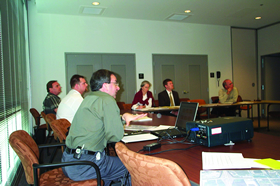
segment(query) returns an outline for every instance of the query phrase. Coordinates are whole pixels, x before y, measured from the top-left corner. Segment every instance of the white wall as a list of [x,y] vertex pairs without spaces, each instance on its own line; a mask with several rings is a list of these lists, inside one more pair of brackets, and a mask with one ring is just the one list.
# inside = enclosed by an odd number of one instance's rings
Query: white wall
[[[32,101],[32,106],[41,111],[43,100],[46,94],[46,83],[50,80],[55,79],[59,81],[63,88],[60,97],[65,97],[66,84],[69,80],[65,81],[65,52],[115,53],[131,53],[136,54],[136,74],[141,73],[145,73],[145,79],[149,80],[153,83],[152,66],[152,54],[204,54],[208,55],[209,72],[221,71],[222,76],[221,81],[227,78],[232,79],[231,49],[230,36],[230,27],[226,26],[219,26],[196,24],[191,24],[172,22],[165,22],[136,20],[105,18],[85,16],[52,15],[48,14],[38,14],[34,3],[29,2],[30,55],[31,71]],[[216,95],[221,86],[217,86],[216,78],[209,78],[209,97]],[[137,87],[139,87],[142,80],[137,80]]]

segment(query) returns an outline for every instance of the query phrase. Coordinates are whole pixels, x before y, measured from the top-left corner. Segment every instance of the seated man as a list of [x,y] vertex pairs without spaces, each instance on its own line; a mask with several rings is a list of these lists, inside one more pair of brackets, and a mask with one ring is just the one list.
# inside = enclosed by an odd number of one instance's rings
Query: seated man
[[[223,81],[223,89],[220,89],[218,94],[219,96],[219,103],[233,103],[237,102],[238,95],[238,91],[236,87],[233,87],[233,84],[231,80],[227,79]],[[212,110],[212,114],[214,114],[220,116],[224,114],[227,116],[236,116],[236,106],[231,106],[227,107],[215,108]]]
[[[165,79],[163,82],[163,86],[164,86],[166,90],[163,91],[158,94],[159,107],[160,106],[178,106],[180,105],[180,101],[179,97],[178,92],[172,90],[174,89],[173,83],[171,79]],[[173,111],[171,112],[162,112],[162,114],[176,116],[177,114],[178,113]]]
[[[102,179],[106,186],[110,185],[111,181],[119,180],[123,178],[127,170],[118,157],[106,155],[105,150],[104,150],[108,143],[112,143],[120,141],[123,137],[124,133],[123,122],[124,121],[129,125],[130,121],[141,117],[146,116],[146,114],[134,115],[127,113],[120,116],[120,111],[115,100],[116,94],[120,88],[118,85],[116,76],[113,72],[102,69],[93,73],[90,81],[91,93],[85,97],[75,115],[66,140],[66,147],[62,157],[62,162],[75,161],[92,161],[99,167]],[[96,179],[96,174],[94,168],[82,165],[78,166],[63,167],[63,171],[66,176],[75,181],[91,179]],[[75,153],[77,148],[82,148],[80,156]]]
[[77,74],[75,75],[73,75],[70,81],[70,85],[72,89],[69,92],[62,100],[58,107],[57,111],[56,118],[59,119],[63,118],[68,120],[71,123],[76,112],[80,105],[83,100],[82,94],[86,91],[88,85],[86,82],[85,77]]
[[43,110],[45,114],[47,114],[51,113],[56,114],[58,106],[61,101],[60,97],[57,96],[61,93],[61,87],[59,83],[55,80],[52,81],[49,81],[46,86],[47,86],[47,91],[48,93],[43,103]]

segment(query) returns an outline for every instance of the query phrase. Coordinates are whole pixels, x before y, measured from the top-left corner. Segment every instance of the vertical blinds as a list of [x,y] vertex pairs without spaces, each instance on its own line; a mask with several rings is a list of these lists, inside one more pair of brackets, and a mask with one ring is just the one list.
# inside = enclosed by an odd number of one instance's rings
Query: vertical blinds
[[20,162],[17,156],[13,150],[9,145],[8,138],[11,133],[16,130],[26,130],[29,134],[31,129],[29,119],[29,102],[30,96],[28,96],[29,84],[28,62],[27,57],[28,52],[27,41],[28,43],[26,30],[27,20],[26,0],[0,0],[0,7],[1,15],[0,19],[1,23],[0,36],[0,48],[1,52],[0,65],[0,137],[0,185],[10,185]]

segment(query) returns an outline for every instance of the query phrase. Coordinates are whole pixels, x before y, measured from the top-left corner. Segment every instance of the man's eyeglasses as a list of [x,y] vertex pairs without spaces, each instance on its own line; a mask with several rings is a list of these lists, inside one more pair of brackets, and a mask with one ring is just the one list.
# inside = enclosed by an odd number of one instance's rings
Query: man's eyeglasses
[[119,86],[119,83],[115,82],[109,82],[111,83],[115,85],[115,86]]

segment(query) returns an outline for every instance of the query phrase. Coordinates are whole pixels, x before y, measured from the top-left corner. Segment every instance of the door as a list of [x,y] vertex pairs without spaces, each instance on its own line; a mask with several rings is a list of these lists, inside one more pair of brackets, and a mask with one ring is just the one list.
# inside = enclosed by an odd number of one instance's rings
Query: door
[[[116,101],[121,101],[127,103],[131,103],[135,93],[136,85],[135,54],[106,54],[84,53],[66,53],[66,71],[67,69],[66,76],[66,82],[69,82],[71,77],[75,74],[79,74],[85,76],[87,80],[88,84],[90,84],[90,79],[92,75],[92,73],[100,69],[105,69],[113,71],[117,75],[117,80],[120,86],[120,90],[118,92],[116,97]],[[69,91],[71,88],[69,83],[67,83],[67,90]],[[89,86],[89,92],[90,90],[90,85]],[[88,94],[86,92],[85,96]]]
[[[275,54],[275,56],[264,56],[263,55],[261,64],[262,66],[261,70],[262,75],[261,77],[262,85],[261,89],[262,95],[262,99],[265,100],[280,100],[279,94],[280,90],[279,83],[280,61],[280,57]],[[270,107],[270,111],[280,111],[280,106],[278,105],[271,105]],[[265,104],[262,108],[262,115],[265,115],[266,111],[266,108]]]
[[157,54],[153,54],[153,69],[154,85],[155,99],[158,99],[158,93],[165,89],[162,83],[164,79],[172,79],[174,86],[174,90],[178,92],[180,98],[199,99],[204,99],[207,103],[209,102],[208,81],[208,60],[207,55],[179,55]]

